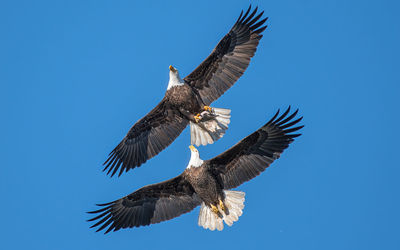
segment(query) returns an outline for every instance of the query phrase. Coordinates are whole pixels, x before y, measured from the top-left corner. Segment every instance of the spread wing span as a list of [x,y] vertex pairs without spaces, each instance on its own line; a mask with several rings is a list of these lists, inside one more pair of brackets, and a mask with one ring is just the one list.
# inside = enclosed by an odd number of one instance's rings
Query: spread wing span
[[155,156],[174,141],[186,127],[188,123],[188,121],[182,118],[175,110],[168,107],[168,102],[163,99],[156,107],[134,125],[132,127],[127,134],[119,144],[109,155],[109,159],[104,163],[105,167],[103,171],[108,170],[107,174],[111,174],[112,177],[119,169],[119,177],[125,170],[125,172],[133,168],[138,167],[149,159]]
[[273,118],[257,131],[245,138],[228,150],[209,161],[208,166],[212,172],[221,179],[225,189],[229,189],[234,188],[247,181],[255,177],[265,170],[273,161],[280,157],[280,155],[289,145],[297,137],[302,134],[292,134],[304,126],[292,127],[302,120],[302,117],[293,120],[297,114],[298,110],[288,116],[290,110],[290,106],[282,115],[278,117],[279,111],[275,114]]
[[100,214],[88,221],[98,221],[92,227],[99,227],[96,231],[100,231],[108,227],[105,233],[112,231],[116,231],[122,228],[127,228],[143,226],[157,223],[174,218],[182,214],[189,212],[202,202],[195,193],[193,187],[180,175],[172,179],[156,184],[146,186],[121,199],[105,204],[98,204],[104,208],[88,213],[95,214]]
[[262,12],[255,16],[258,10],[257,6],[250,15],[251,5],[243,16],[243,11],[227,35],[225,35],[212,52],[194,71],[184,78],[186,82],[198,91],[206,106],[217,99],[237,81],[242,75],[247,68],[256,51],[259,41],[262,37],[261,33],[268,27],[263,25],[268,18],[260,19],[264,12]]

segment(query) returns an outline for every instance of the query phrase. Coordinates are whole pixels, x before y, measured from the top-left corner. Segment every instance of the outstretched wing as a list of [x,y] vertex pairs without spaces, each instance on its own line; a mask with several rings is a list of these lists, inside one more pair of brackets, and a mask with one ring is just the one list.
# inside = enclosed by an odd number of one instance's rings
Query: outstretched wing
[[250,62],[251,57],[253,57],[257,48],[259,41],[262,37],[261,33],[265,30],[267,26],[262,26],[268,18],[259,20],[264,12],[262,12],[255,17],[258,7],[249,15],[251,9],[251,5],[243,16],[243,10],[238,19],[231,29],[218,44],[211,53],[194,71],[184,78],[186,82],[198,91],[206,106],[208,105],[219,97],[234,84],[247,68]]
[[101,213],[88,221],[98,221],[91,228],[99,226],[98,232],[108,227],[105,233],[112,231],[116,231],[122,228],[129,228],[150,225],[174,218],[192,210],[201,203],[192,186],[180,174],[179,176],[161,183],[146,186],[121,199],[109,203],[97,205],[105,207],[88,213],[94,214]]
[[138,167],[149,159],[156,155],[172,143],[186,127],[188,123],[187,119],[183,119],[174,109],[169,108],[168,102],[164,98],[154,109],[141,119],[132,127],[124,138],[114,150],[109,155],[109,159],[104,163],[105,167],[103,171],[108,170],[107,174],[111,174],[112,177],[120,168],[119,177],[125,170],[125,172],[133,168]]
[[292,119],[297,115],[298,110],[288,116],[290,110],[290,106],[278,119],[279,110],[271,120],[258,130],[245,138],[231,148],[208,162],[208,166],[211,172],[215,174],[222,182],[225,189],[230,189],[236,187],[249,180],[255,177],[265,170],[273,161],[280,157],[280,155],[290,144],[294,139],[302,134],[290,134],[302,128],[303,126],[292,127],[300,121],[302,117],[295,120]]

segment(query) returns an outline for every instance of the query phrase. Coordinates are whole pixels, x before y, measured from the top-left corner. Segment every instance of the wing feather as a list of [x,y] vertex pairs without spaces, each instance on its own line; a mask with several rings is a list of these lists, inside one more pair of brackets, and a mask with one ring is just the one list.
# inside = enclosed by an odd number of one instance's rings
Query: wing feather
[[123,172],[140,166],[148,160],[159,153],[173,142],[185,128],[189,124],[187,120],[182,118],[178,113],[169,108],[167,101],[164,98],[157,106],[144,117],[137,122],[129,131],[122,141],[114,149],[109,155],[108,159],[104,163],[105,166],[103,171],[107,171],[107,174],[115,175],[119,171],[118,175],[120,176]]
[[259,41],[262,37],[261,33],[264,31],[267,26],[261,26],[266,22],[267,18],[260,20],[264,12],[262,12],[255,16],[258,9],[257,7],[249,14],[251,10],[251,4],[243,16],[243,10],[236,22],[231,29],[217,45],[208,57],[191,73],[184,79],[187,83],[197,90],[206,106],[218,98],[236,82],[242,75],[249,65],[251,57],[253,57],[257,48]]
[[290,106],[282,115],[278,117],[279,111],[275,114],[271,120],[258,130],[245,138],[228,150],[216,157],[208,161],[208,166],[213,173],[219,177],[223,184],[225,189],[229,189],[234,188],[251,179],[257,176],[267,168],[273,161],[277,159],[284,150],[288,147],[290,143],[294,141],[294,138],[302,134],[290,134],[302,128],[303,126],[292,127],[302,120],[301,117],[293,121],[299,110],[297,110],[288,116],[290,110]]
[[99,214],[87,221],[96,222],[91,228],[98,227],[97,232],[106,229],[105,233],[112,231],[117,231],[123,228],[139,227],[157,223],[174,218],[182,214],[189,212],[201,203],[201,201],[188,181],[180,175],[178,177],[156,184],[146,186],[121,199],[105,204],[98,204],[104,208],[89,212],[91,214]]

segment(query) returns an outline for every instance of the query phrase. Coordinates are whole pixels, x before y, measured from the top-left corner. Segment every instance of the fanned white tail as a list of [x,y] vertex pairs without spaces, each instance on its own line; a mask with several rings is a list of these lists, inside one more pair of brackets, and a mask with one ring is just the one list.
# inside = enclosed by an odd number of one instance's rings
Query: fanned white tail
[[225,195],[225,199],[224,204],[227,209],[228,215],[218,206],[219,211],[222,217],[219,216],[212,212],[211,208],[209,207],[203,202],[201,206],[198,221],[198,225],[206,229],[210,229],[213,232],[216,228],[219,232],[224,229],[223,220],[228,226],[232,226],[233,222],[237,221],[242,214],[242,211],[244,207],[245,196],[245,192],[235,191],[224,191]]
[[204,111],[201,115],[205,121],[201,121],[197,123],[190,122],[191,139],[191,143],[197,146],[202,145],[212,144],[219,139],[222,138],[228,128],[228,124],[230,123],[231,111],[230,109],[212,108],[212,112]]

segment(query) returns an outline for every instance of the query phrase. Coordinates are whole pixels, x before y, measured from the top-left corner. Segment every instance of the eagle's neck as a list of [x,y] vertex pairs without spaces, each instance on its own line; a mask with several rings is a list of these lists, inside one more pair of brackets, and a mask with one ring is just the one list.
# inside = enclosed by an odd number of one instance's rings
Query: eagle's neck
[[167,90],[171,89],[171,88],[176,86],[180,86],[184,85],[184,82],[180,77],[178,72],[173,73],[175,72],[170,71],[170,76],[168,85]]
[[197,152],[193,152],[192,150],[191,155],[191,157],[189,163],[188,162],[187,169],[188,169],[192,167],[199,167],[203,164],[203,160],[200,159],[198,151]]

